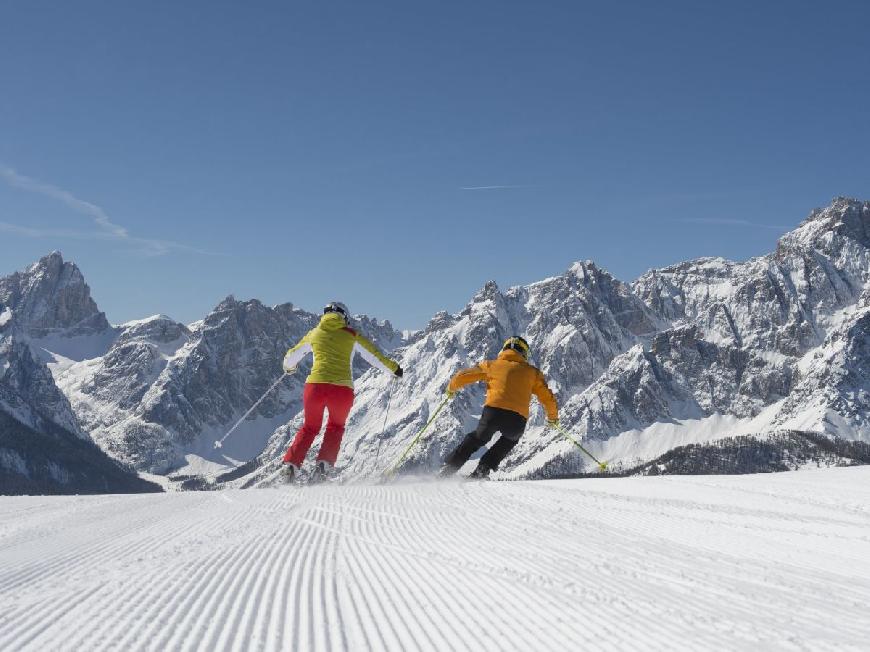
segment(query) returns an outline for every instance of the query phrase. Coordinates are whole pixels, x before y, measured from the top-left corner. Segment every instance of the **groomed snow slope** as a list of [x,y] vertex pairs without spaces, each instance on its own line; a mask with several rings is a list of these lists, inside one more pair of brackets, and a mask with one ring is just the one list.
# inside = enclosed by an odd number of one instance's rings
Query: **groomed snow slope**
[[0,649],[151,650],[504,649],[866,649],[870,632],[870,467],[750,476],[708,476],[525,482],[458,483],[409,482],[388,486],[342,486],[97,497],[10,497],[0,502]]

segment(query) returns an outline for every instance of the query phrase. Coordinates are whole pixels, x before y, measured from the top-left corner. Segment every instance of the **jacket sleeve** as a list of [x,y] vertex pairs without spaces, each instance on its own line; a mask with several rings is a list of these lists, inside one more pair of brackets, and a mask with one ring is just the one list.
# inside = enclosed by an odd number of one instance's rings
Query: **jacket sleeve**
[[287,351],[283,361],[283,368],[285,372],[291,372],[308,353],[312,352],[312,347],[310,343],[310,331],[302,340],[293,347]]
[[399,367],[398,363],[384,355],[372,342],[362,335],[357,334],[354,346],[354,351],[359,353],[370,365],[389,373],[394,373]]
[[484,362],[470,368],[461,370],[453,376],[448,385],[448,391],[453,392],[467,385],[477,382],[483,381],[487,379],[486,363]]
[[542,373],[538,370],[536,381],[533,388],[533,392],[545,409],[548,419],[553,420],[558,419],[558,406],[556,398],[548,386],[546,381]]

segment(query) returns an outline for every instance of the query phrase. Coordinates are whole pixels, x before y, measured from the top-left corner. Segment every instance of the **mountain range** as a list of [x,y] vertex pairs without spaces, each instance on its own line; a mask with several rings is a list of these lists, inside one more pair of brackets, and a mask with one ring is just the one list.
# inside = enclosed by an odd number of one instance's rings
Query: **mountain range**
[[[343,480],[374,477],[393,464],[441,401],[446,382],[459,369],[496,355],[504,338],[521,333],[533,346],[533,362],[545,373],[560,402],[562,423],[596,456],[625,469],[646,464],[676,449],[745,436],[780,447],[791,445],[782,432],[798,432],[813,437],[870,443],[870,203],[839,197],[781,237],[774,252],[742,262],[706,257],[651,271],[627,284],[590,261],[576,263],[559,276],[504,290],[489,281],[458,314],[438,313],[419,332],[399,332],[387,321],[356,315],[353,325],[400,361],[407,374],[398,381],[359,363],[355,402],[338,465]],[[21,487],[45,473],[51,453],[33,445],[36,436],[87,448],[97,487],[129,480],[128,491],[154,488],[130,471],[214,487],[255,485],[269,476],[299,423],[305,369],[285,378],[218,450],[213,445],[281,375],[282,354],[320,318],[287,303],[270,307],[256,300],[223,299],[203,320],[185,325],[163,315],[112,326],[97,306],[79,269],[55,251],[25,270],[0,279],[0,425],[0,486]],[[596,467],[573,444],[546,426],[542,409],[534,406],[526,434],[495,477],[510,479],[582,474]],[[473,385],[448,404],[403,464],[404,472],[433,471],[480,415],[484,388]],[[72,462],[58,462],[54,490],[74,487]],[[858,463],[847,455],[827,456],[828,463]]]

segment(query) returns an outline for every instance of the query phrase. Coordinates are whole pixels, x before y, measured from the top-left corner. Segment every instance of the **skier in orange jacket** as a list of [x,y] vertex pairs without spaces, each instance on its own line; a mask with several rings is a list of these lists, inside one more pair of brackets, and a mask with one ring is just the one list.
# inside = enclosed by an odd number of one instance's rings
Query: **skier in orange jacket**
[[532,395],[536,396],[545,408],[549,425],[558,425],[558,407],[557,402],[541,371],[528,363],[529,345],[523,337],[513,336],[506,341],[496,360],[486,360],[471,368],[460,371],[450,381],[447,392],[450,397],[463,386],[476,382],[484,381],[487,385],[486,401],[478,426],[473,432],[467,434],[461,443],[446,459],[439,474],[446,476],[454,474],[478,449],[486,444],[497,431],[502,435],[481,458],[471,477],[485,478],[494,471],[516,444],[524,431],[529,414],[529,407]]

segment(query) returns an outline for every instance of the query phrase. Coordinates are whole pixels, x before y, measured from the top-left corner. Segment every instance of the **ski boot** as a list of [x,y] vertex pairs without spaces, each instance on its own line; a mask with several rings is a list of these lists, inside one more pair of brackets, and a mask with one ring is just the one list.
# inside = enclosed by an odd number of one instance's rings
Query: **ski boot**
[[327,481],[330,477],[333,466],[328,462],[321,460],[317,461],[314,469],[310,476],[309,482],[313,484],[319,484]]
[[473,472],[468,476],[470,479],[481,480],[489,480],[489,476],[493,469],[489,468],[489,467],[482,464],[479,464]]
[[290,462],[283,462],[280,473],[282,479],[285,484],[289,484],[294,481],[298,474],[299,468],[294,464]]

